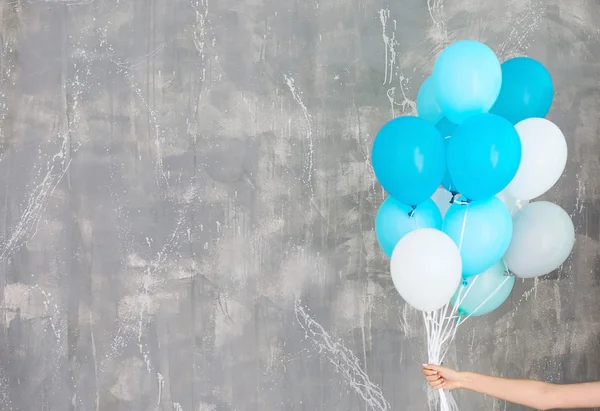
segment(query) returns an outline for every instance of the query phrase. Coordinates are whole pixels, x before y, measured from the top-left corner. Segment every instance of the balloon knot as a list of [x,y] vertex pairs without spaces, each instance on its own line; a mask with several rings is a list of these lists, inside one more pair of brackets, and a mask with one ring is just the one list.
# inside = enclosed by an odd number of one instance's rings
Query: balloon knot
[[408,214],[409,218],[412,218],[414,215],[416,211],[416,206],[411,206],[412,208],[411,210]]
[[461,205],[468,205],[471,201],[471,200],[464,198],[466,199],[460,199],[459,201],[458,197],[460,197],[460,193],[459,195],[458,193],[456,197],[454,197],[454,203]]

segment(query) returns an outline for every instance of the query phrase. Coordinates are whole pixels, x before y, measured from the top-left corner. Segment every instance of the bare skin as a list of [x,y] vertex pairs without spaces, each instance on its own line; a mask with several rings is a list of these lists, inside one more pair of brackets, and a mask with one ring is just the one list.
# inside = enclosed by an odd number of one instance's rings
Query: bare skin
[[433,365],[424,365],[422,372],[431,387],[436,390],[442,389],[446,390],[465,389],[494,397],[503,400],[539,410],[586,408],[595,408],[600,407],[600,381],[596,382],[562,385],[548,383],[534,380],[520,379],[509,379],[489,376],[467,372],[460,372],[449,368]]

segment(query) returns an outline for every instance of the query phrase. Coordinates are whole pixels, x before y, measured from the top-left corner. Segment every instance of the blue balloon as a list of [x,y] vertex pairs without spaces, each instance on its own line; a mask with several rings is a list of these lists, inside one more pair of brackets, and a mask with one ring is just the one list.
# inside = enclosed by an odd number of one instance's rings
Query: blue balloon
[[442,136],[445,137],[451,136],[455,129],[456,129],[457,125],[451,122],[445,117],[442,118],[442,119],[437,122],[436,127]]
[[428,77],[423,83],[418,93],[416,102],[418,117],[428,121],[434,124],[438,123],[442,119],[443,115],[442,111],[435,98],[435,95],[432,78]]
[[[445,174],[442,180],[442,186],[448,191],[454,195],[458,193],[458,191],[455,185],[449,172],[448,168],[446,168]],[[446,138],[445,141],[446,151],[447,149],[450,138]]]
[[447,165],[451,178],[457,189],[463,196],[470,200],[477,200],[489,198],[500,192],[511,182],[519,167],[521,159],[521,141],[515,128],[511,123],[499,116],[490,114],[480,114],[466,121],[458,127],[448,141],[447,154]]
[[500,63],[494,52],[485,44],[471,40],[463,40],[455,43],[446,48],[439,56],[434,65],[432,77],[434,84],[436,100],[445,115],[451,122],[459,124],[473,115],[487,113],[494,104],[500,92],[502,81],[502,73]]
[[396,245],[401,238],[408,233],[416,229],[425,228],[433,228],[441,230],[442,224],[442,217],[440,211],[437,206],[431,199],[424,202],[417,206],[413,213],[413,208],[399,202],[392,197],[388,197],[381,205],[376,216],[375,223],[375,230],[378,242],[386,255],[390,258]]
[[443,231],[448,234],[459,248],[463,264],[463,276],[467,278],[481,273],[489,268],[502,258],[511,242],[513,227],[511,214],[502,201],[493,197],[486,200],[474,201],[467,203],[459,201],[454,203],[446,213],[443,223]]
[[384,125],[377,135],[373,144],[372,153],[372,163],[375,174],[383,188],[400,202],[408,205],[415,206],[430,198],[440,184],[446,168],[444,140],[434,126],[425,120],[411,116],[395,118]]
[[442,186],[453,195],[458,194],[458,193],[450,175],[448,171],[447,170],[442,181]]
[[501,306],[511,293],[514,286],[515,280],[515,276],[508,276],[508,272],[503,261],[500,261],[479,275],[464,279],[451,300],[452,304],[456,306],[458,302],[457,313],[463,317],[472,316],[479,316],[489,313]]
[[527,118],[535,117],[544,118],[549,111],[552,104],[554,89],[552,79],[546,68],[536,60],[526,57],[518,57],[506,61],[502,65],[502,85],[500,93],[490,113],[496,114],[505,118],[512,123],[515,124]]

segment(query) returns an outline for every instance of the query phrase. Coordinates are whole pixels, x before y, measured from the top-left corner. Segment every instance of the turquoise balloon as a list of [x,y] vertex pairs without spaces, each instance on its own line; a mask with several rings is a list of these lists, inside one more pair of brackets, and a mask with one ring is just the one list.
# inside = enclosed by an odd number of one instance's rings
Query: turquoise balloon
[[519,167],[521,159],[521,141],[515,128],[511,123],[499,116],[490,114],[481,114],[471,118],[457,127],[452,136],[448,141],[447,152],[447,167],[457,191],[470,200],[479,200],[489,198],[500,192],[511,182]]
[[428,77],[423,83],[418,93],[416,102],[418,117],[428,121],[434,124],[438,123],[442,119],[443,115],[442,111],[435,98],[435,93],[431,77]]
[[[458,191],[455,185],[449,172],[448,168],[446,168],[446,171],[444,176],[442,180],[442,186],[448,191],[454,195],[458,193]],[[446,138],[445,140],[446,150],[447,150],[448,145],[450,138]]]
[[477,114],[487,113],[494,104],[500,92],[502,81],[502,74],[500,62],[494,52],[485,44],[471,40],[463,40],[455,43],[446,48],[439,56],[434,65],[432,77],[434,85],[436,100],[445,115],[451,122],[458,124]]
[[422,228],[433,228],[441,230],[442,224],[442,217],[440,211],[435,203],[430,199],[422,203],[412,212],[412,207],[406,205],[399,202],[392,197],[388,197],[381,205],[376,216],[375,223],[375,230],[378,242],[386,255],[390,258],[398,241],[408,233],[414,230]]
[[434,125],[420,118],[412,116],[407,116],[394,119],[384,125],[375,138],[372,150],[372,163],[375,174],[383,188],[398,201],[411,206],[415,206],[430,198],[440,184],[444,175],[446,167],[444,140]]
[[451,136],[455,129],[456,129],[457,125],[451,122],[445,117],[444,117],[438,121],[436,125],[436,127],[442,136],[445,137]]
[[447,171],[442,181],[442,186],[448,191],[454,195],[458,193],[450,175],[448,171]]
[[464,317],[469,316],[478,316],[490,313],[502,305],[510,295],[515,283],[515,277],[509,276],[504,263],[501,261],[479,275],[467,278],[462,281],[451,301],[454,306],[458,305],[457,310],[458,314]]
[[554,89],[551,76],[547,70],[540,62],[528,57],[518,57],[506,61],[502,65],[502,85],[499,96],[490,112],[503,117],[515,124],[527,118],[537,117],[544,118],[551,108],[554,94]]
[[484,200],[467,203],[457,201],[448,209],[443,221],[443,231],[451,237],[460,250],[463,264],[463,277],[467,278],[481,273],[489,268],[502,258],[509,246],[512,236],[513,226],[511,214],[503,202],[495,197]]

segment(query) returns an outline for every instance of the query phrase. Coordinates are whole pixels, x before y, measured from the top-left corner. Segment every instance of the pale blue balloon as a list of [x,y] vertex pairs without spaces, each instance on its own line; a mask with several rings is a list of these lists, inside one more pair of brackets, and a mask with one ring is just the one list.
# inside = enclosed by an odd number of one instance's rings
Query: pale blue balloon
[[458,304],[457,310],[458,314],[464,317],[469,316],[478,316],[490,313],[502,305],[510,295],[514,286],[515,280],[515,276],[509,276],[504,261],[500,261],[479,275],[464,279],[450,302],[454,305]]
[[401,203],[413,206],[418,205],[431,197],[442,181],[446,168],[444,139],[434,125],[420,118],[412,116],[406,116],[393,119],[383,126],[375,138],[371,154],[373,168],[376,176],[382,187],[392,196]]
[[511,214],[503,202],[495,197],[486,200],[474,201],[467,203],[457,201],[450,207],[443,221],[443,231],[448,234],[459,248],[463,264],[463,277],[467,278],[481,273],[489,268],[502,258],[510,244],[512,236],[513,226]]
[[436,100],[445,115],[452,123],[459,124],[468,118],[478,114],[487,113],[494,104],[500,92],[502,83],[502,74],[500,62],[494,52],[485,44],[472,40],[463,40],[455,43],[446,48],[439,56],[434,65],[432,77],[434,85]]
[[437,124],[442,119],[443,115],[442,111],[435,98],[435,93],[432,79],[429,76],[422,84],[418,93],[416,102],[418,117],[428,121],[433,124]]
[[414,230],[424,228],[432,228],[441,230],[442,224],[442,217],[440,211],[435,203],[430,199],[417,206],[413,214],[413,208],[399,202],[392,197],[388,197],[381,205],[376,216],[375,223],[375,230],[378,242],[386,255],[390,258],[398,241],[408,233]]

